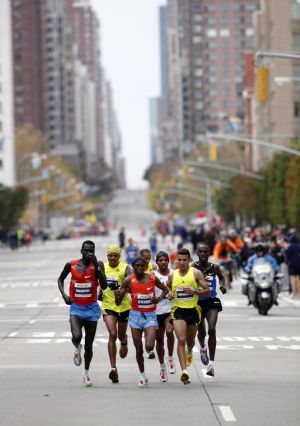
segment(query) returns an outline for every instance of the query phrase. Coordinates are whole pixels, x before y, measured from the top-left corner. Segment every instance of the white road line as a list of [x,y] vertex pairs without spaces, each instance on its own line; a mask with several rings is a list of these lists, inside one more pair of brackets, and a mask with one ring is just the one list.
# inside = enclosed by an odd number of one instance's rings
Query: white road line
[[33,338],[52,338],[54,337],[56,333],[54,332],[33,332],[32,335]]
[[28,343],[38,344],[41,343],[50,343],[51,339],[29,339],[25,342]]
[[266,345],[266,348],[269,350],[287,349],[294,350],[300,350],[300,345],[291,345],[287,346],[279,345]]
[[27,303],[25,306],[25,308],[35,308],[39,307],[39,304],[37,303]]
[[27,323],[29,324],[33,324],[36,323],[37,320],[35,319],[31,320]]
[[254,317],[248,318],[248,320],[253,321],[272,321],[270,320],[280,321],[284,320],[289,321],[300,321],[300,317],[286,317],[280,316],[282,317],[276,317],[267,316],[263,317]]
[[230,406],[220,405],[219,408],[223,417],[226,422],[236,422],[237,420],[233,413],[231,408]]
[[5,306],[5,304],[0,303],[0,309],[4,308]]
[[18,333],[18,331],[16,331],[11,333],[7,336],[10,338],[15,337]]

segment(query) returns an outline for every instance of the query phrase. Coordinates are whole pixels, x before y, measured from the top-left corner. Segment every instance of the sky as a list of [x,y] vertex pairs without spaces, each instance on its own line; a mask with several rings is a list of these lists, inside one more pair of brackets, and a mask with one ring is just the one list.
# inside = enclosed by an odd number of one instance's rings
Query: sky
[[132,189],[143,188],[147,186],[146,181],[143,181],[144,172],[150,164],[150,125],[149,99],[160,94],[159,29],[159,6],[165,4],[165,0],[91,0],[92,5],[100,20],[101,28],[101,47],[102,63],[113,88],[115,107],[122,136],[123,152],[126,163],[126,176],[127,186]]

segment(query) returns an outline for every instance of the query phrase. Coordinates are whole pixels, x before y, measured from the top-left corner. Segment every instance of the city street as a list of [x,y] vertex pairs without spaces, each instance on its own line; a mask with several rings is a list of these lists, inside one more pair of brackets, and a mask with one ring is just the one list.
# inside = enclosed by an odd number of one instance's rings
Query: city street
[[[242,425],[298,425],[300,420],[299,401],[300,355],[300,315],[299,302],[293,302],[281,297],[279,307],[273,307],[268,316],[260,316],[252,306],[248,307],[237,282],[230,294],[222,296],[223,310],[220,314],[217,332],[218,338],[216,361],[216,374],[214,378],[207,377],[200,361],[197,342],[193,365],[189,368],[192,383],[188,386],[183,386],[179,379],[179,366],[176,354],[177,375],[169,376],[168,383],[159,383],[159,365],[157,359],[144,361],[150,384],[148,388],[142,389],[137,388],[138,372],[131,337],[128,358],[118,361],[120,384],[112,384],[107,377],[110,369],[107,352],[107,333],[103,321],[99,321],[91,367],[92,388],[84,388],[81,383],[81,369],[74,366],[72,358],[73,354],[68,319],[68,307],[63,303],[56,285],[57,278],[66,261],[80,256],[80,249],[83,239],[73,240],[52,241],[13,253],[5,249],[1,250],[1,271],[0,336],[1,340],[0,371],[0,424],[4,426],[49,425],[113,425],[121,423],[125,425],[181,425],[185,422],[192,426],[204,422],[206,426],[221,425],[233,422]],[[109,237],[95,238],[97,258],[104,259],[106,245],[117,242],[117,233],[113,231]],[[146,239],[142,240],[137,232],[133,236],[141,245],[147,245]]]

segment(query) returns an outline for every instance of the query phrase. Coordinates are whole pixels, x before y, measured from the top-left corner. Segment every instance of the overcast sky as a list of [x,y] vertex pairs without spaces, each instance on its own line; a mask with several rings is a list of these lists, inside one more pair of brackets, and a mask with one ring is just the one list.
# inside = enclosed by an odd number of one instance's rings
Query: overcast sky
[[123,154],[126,160],[126,172],[127,186],[131,188],[145,187],[145,181],[142,180],[144,172],[150,163],[149,97],[158,96],[160,92],[159,49],[159,6],[165,4],[165,0],[92,0],[92,4],[101,22],[101,30],[102,62],[113,87],[115,106],[117,113],[123,141]]

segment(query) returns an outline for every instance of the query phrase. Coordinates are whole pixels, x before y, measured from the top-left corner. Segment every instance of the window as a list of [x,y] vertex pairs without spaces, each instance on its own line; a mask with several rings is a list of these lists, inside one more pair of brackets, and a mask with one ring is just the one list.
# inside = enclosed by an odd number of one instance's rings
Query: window
[[208,37],[212,38],[217,36],[217,30],[215,29],[210,29],[205,33],[207,33],[207,37]]
[[300,88],[300,65],[299,63],[297,64],[293,64],[293,78],[295,79],[294,82],[294,87],[298,89]]
[[197,44],[201,43],[201,37],[199,36],[194,36],[192,40],[193,42],[193,44]]
[[201,25],[194,25],[194,33],[200,33],[201,31]]
[[219,33],[221,37],[229,37],[230,33],[230,30],[226,28],[222,28]]
[[296,32],[292,34],[292,44],[293,48],[298,49],[300,49],[300,33]]
[[296,118],[300,118],[300,102],[295,102],[294,105],[294,117]]
[[300,19],[300,2],[297,0],[290,0],[290,15],[292,19]]
[[247,37],[253,36],[254,33],[254,29],[252,28],[246,28],[246,29],[245,33]]

